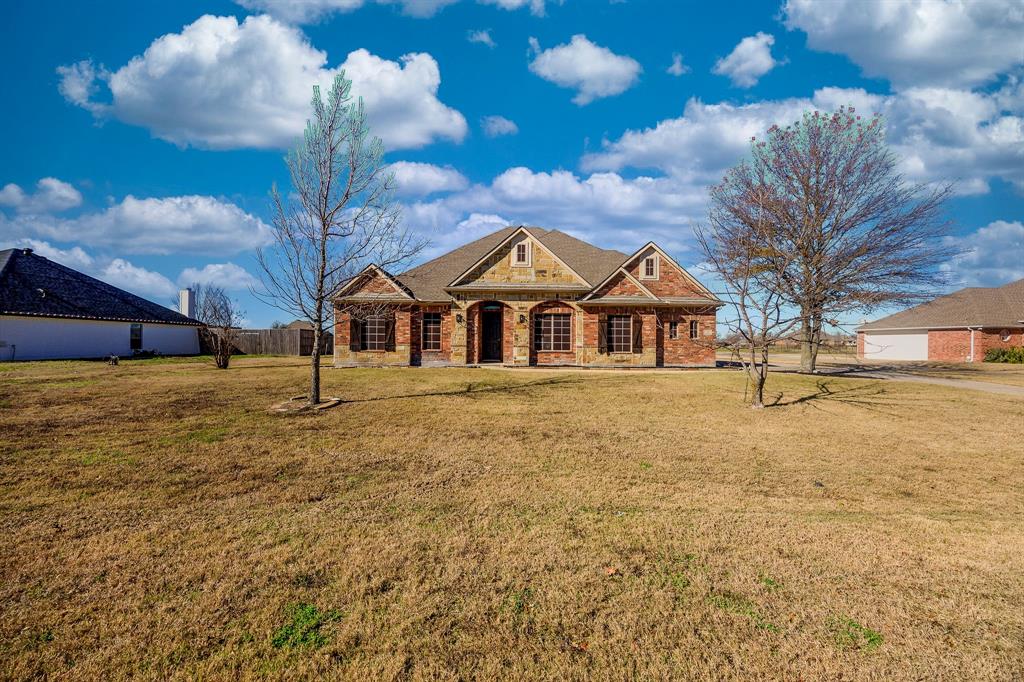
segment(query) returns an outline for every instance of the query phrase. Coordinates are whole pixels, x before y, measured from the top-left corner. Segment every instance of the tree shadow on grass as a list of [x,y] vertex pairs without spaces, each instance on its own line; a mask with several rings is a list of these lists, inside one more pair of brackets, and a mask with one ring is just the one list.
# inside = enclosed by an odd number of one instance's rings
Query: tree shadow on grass
[[767,407],[781,407],[802,404],[808,404],[816,409],[820,409],[829,404],[839,404],[852,406],[893,416],[897,413],[893,409],[899,402],[887,396],[891,396],[890,390],[886,388],[883,380],[867,384],[858,384],[842,387],[844,382],[826,379],[817,380],[815,392],[788,400],[783,401],[784,393],[780,392]]
[[[343,403],[357,403],[416,398],[446,396],[464,396],[473,398],[479,395],[487,394],[514,393],[522,391],[528,392],[534,389],[551,386],[566,386],[584,383],[580,377],[565,376],[567,377],[552,377],[519,383],[487,384],[480,382],[468,382],[461,388],[395,395],[379,396],[342,400]],[[603,378],[588,378],[588,382],[599,381]]]

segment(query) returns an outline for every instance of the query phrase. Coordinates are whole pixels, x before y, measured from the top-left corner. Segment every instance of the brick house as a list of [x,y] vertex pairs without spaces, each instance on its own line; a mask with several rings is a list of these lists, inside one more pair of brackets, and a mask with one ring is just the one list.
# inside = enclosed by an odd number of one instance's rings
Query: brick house
[[922,360],[956,362],[983,361],[987,349],[1024,345],[1024,279],[999,287],[978,287],[966,288],[856,328],[858,358],[870,360]]
[[371,265],[339,291],[335,299],[335,365],[470,365],[493,362],[512,366],[547,365],[630,367],[714,366],[717,310],[723,303],[652,241],[631,255],[596,247],[557,230],[517,226],[504,228],[397,276]]

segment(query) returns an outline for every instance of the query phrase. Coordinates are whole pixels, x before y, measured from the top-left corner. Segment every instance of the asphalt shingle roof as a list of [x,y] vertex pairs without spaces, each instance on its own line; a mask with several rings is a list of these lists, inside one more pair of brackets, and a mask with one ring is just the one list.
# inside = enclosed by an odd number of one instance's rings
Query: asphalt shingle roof
[[[522,226],[509,226],[460,247],[397,276],[396,279],[411,290],[417,299],[427,301],[448,301],[451,297],[444,289],[456,278]],[[531,235],[592,285],[596,285],[621,265],[629,255],[618,251],[598,248],[558,230],[549,230],[532,226],[525,226]]]
[[1024,327],[1024,278],[1001,287],[986,288],[974,287],[963,289],[858,327],[858,331],[907,328],[912,329],[977,326],[990,327]]
[[177,312],[110,285],[24,249],[8,249],[0,252],[0,314],[190,325],[201,323]]

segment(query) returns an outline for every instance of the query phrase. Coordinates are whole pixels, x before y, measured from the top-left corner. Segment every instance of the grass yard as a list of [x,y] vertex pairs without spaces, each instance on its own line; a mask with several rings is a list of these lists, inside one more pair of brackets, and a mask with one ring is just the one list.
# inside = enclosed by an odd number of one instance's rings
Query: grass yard
[[775,375],[768,388],[780,405],[755,413],[742,405],[743,379],[739,372],[616,373],[419,369],[324,371],[325,393],[352,401],[317,415],[272,415],[269,404],[302,391],[307,369],[299,360],[237,359],[226,373],[197,361],[0,364],[0,677],[149,678],[550,679],[1022,679],[1024,673],[1024,400],[923,384]]

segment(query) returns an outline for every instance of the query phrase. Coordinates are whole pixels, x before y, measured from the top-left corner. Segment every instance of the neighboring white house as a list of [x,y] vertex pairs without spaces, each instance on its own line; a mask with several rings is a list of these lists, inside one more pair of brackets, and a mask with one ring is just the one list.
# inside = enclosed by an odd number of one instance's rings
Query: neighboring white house
[[130,356],[137,351],[151,351],[166,355],[196,355],[200,349],[198,331],[201,325],[198,321],[100,281],[36,254],[30,249],[9,249],[0,252],[0,361],[53,359],[98,358],[111,355]]

